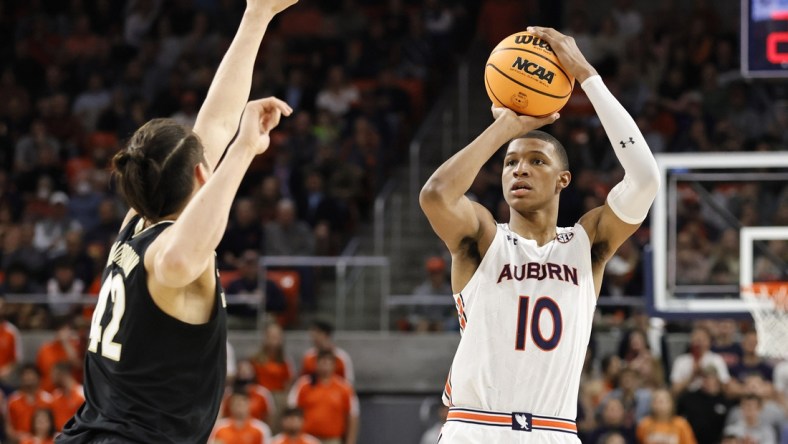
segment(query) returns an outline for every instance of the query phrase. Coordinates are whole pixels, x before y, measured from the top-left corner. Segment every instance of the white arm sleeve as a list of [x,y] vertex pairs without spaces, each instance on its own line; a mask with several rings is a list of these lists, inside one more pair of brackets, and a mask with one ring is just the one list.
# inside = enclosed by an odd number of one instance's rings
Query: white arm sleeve
[[599,75],[595,75],[585,80],[581,85],[595,109],[618,158],[625,171],[624,179],[614,187],[607,196],[607,204],[622,221],[631,224],[639,224],[645,219],[658,190],[660,178],[656,162],[642,134],[633,119],[607,88]]

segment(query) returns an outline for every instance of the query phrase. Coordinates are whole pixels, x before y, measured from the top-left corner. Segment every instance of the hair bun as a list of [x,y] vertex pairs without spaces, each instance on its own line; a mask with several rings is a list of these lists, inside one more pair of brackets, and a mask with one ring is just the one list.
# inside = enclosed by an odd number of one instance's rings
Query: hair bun
[[113,159],[113,162],[116,169],[125,169],[129,162],[135,162],[141,165],[146,159],[142,151],[134,147],[129,147],[126,149],[122,150],[115,155]]

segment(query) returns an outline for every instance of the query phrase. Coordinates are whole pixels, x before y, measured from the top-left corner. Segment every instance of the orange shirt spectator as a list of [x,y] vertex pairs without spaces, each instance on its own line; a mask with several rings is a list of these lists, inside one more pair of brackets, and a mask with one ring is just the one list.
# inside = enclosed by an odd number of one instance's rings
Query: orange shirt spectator
[[309,332],[313,347],[307,350],[303,357],[301,369],[301,375],[310,375],[315,373],[317,368],[316,364],[318,355],[325,353],[331,353],[335,358],[335,374],[344,378],[352,385],[354,381],[354,374],[352,362],[348,353],[335,345],[332,338],[333,330],[333,325],[327,322],[317,320],[312,323]]
[[665,442],[666,437],[671,437],[671,442],[675,442],[679,444],[695,444],[696,440],[689,424],[683,417],[676,416],[667,422],[657,421],[649,417],[644,418],[638,425],[636,433],[638,442],[644,444],[656,444]]
[[280,392],[288,389],[288,386],[293,377],[293,368],[291,362],[287,360],[279,362],[269,360],[261,361],[256,360],[252,362],[255,370],[256,380],[258,384],[273,392]]
[[304,413],[304,431],[321,439],[340,438],[345,436],[348,431],[349,418],[357,418],[359,414],[358,400],[354,390],[347,381],[333,374],[325,378],[319,378],[316,382],[314,376],[303,376],[296,381],[288,399],[288,405],[301,408]]
[[296,436],[288,436],[284,434],[280,434],[274,437],[271,444],[320,444],[320,441],[316,438],[310,435],[303,433]]
[[667,442],[678,444],[697,444],[694,434],[687,420],[674,414],[674,404],[672,396],[669,391],[664,389],[654,390],[652,397],[652,413],[639,422],[636,431],[637,440],[639,444],[659,444]]
[[83,389],[82,385],[77,384],[69,390],[56,389],[52,395],[52,402],[51,407],[54,417],[54,423],[57,431],[60,431],[68,420],[73,417],[79,408],[85,401]]
[[271,441],[271,432],[267,425],[261,421],[250,418],[241,423],[233,419],[227,418],[218,421],[215,429],[212,435],[211,442],[218,444],[269,444]]
[[[265,388],[257,384],[252,383],[247,385],[245,389],[249,399],[249,410],[251,417],[267,423],[270,415],[275,405],[270,392]],[[226,417],[230,417],[230,406],[229,399],[232,394],[228,391],[223,400],[224,407],[222,414]]]
[[[348,354],[343,350],[337,347],[332,350],[335,356],[335,374],[345,379],[352,384],[354,380],[354,373],[352,363]],[[301,375],[309,375],[315,373],[318,351],[314,346],[306,351],[303,358]]]
[[47,409],[40,409],[35,411],[32,421],[32,430],[30,434],[23,434],[17,443],[22,444],[53,444],[56,431],[54,427],[52,410]]
[[83,354],[79,352],[79,342],[75,332],[66,322],[57,331],[57,338],[42,345],[37,356],[36,363],[41,374],[41,388],[47,391],[52,391],[56,388],[51,377],[51,373],[54,366],[60,362],[66,361],[72,364],[74,371],[73,373],[76,380],[81,381],[82,374],[81,370],[82,358]]
[[17,438],[21,437],[25,434],[31,433],[32,429],[33,417],[36,411],[40,409],[49,409],[53,400],[49,393],[39,388],[40,378],[39,373],[36,367],[32,365],[27,365],[22,368],[20,378],[20,389],[11,394],[8,401],[6,423],[6,432],[12,438]]
[[17,363],[21,361],[22,357],[21,341],[18,329],[14,325],[7,321],[2,321],[0,324],[0,378],[5,378],[13,371]]
[[8,419],[14,431],[28,433],[31,431],[33,414],[38,409],[51,407],[52,399],[51,395],[47,392],[39,389],[34,396],[18,391],[11,395],[8,402]]
[[19,444],[54,444],[54,438],[41,438],[30,436],[26,436],[19,441]]
[[297,408],[288,408],[283,412],[281,424],[282,426],[282,432],[273,438],[273,444],[321,444],[317,438],[303,432],[303,424],[304,420],[302,411]]

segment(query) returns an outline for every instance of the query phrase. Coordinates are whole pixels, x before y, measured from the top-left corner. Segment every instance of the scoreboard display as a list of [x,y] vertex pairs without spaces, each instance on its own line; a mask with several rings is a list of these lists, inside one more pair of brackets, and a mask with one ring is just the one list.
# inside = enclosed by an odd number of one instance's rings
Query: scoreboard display
[[775,77],[788,77],[788,0],[741,0],[742,11],[741,50],[741,64],[742,74],[746,77],[758,77],[762,78]]

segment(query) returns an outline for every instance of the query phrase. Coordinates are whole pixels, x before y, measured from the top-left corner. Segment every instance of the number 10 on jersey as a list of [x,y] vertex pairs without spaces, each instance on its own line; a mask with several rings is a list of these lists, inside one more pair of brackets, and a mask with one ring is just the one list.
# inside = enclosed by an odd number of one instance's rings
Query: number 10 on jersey
[[[521,351],[526,350],[526,335],[528,330],[530,330],[532,342],[539,348],[544,351],[551,351],[556,348],[560,340],[562,333],[562,318],[560,309],[557,303],[552,299],[546,296],[538,298],[533,305],[533,310],[529,313],[531,298],[528,296],[520,296],[517,313],[517,325],[515,349]],[[548,339],[543,334],[540,327],[540,319],[545,310],[552,316],[553,324],[553,330]],[[530,319],[530,329],[528,328],[529,324]]]
[[[116,274],[110,273],[102,285],[98,298],[98,301],[93,315],[90,329],[88,350],[93,353],[97,353],[99,343],[101,343],[101,355],[115,361],[119,361],[121,353],[121,344],[114,342],[115,336],[118,332],[125,308],[125,289],[123,278],[120,274]],[[105,329],[102,329],[101,322],[107,307],[107,300],[111,295],[113,304],[111,318]]]

